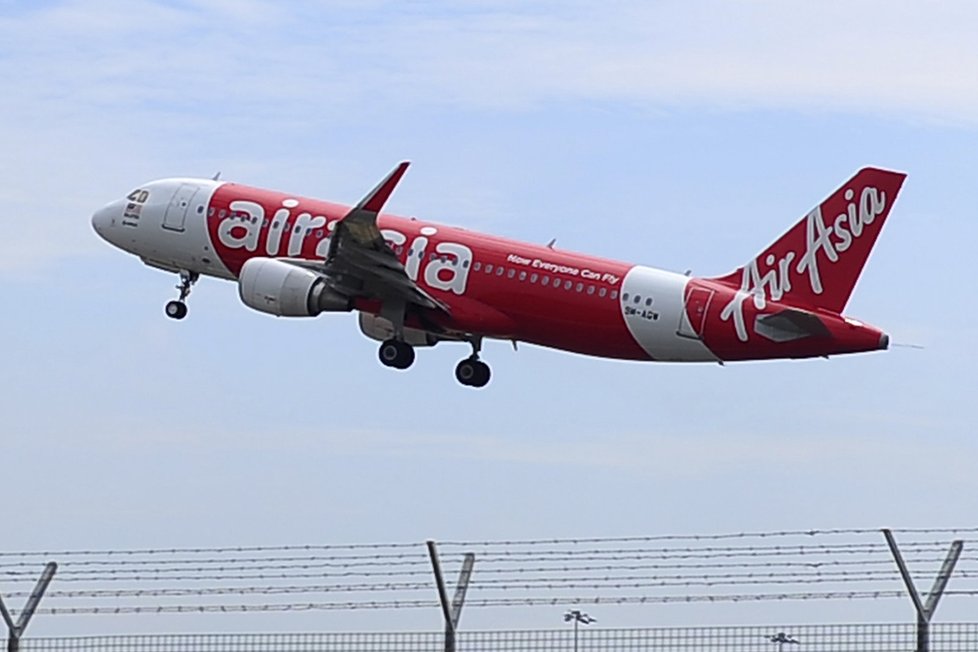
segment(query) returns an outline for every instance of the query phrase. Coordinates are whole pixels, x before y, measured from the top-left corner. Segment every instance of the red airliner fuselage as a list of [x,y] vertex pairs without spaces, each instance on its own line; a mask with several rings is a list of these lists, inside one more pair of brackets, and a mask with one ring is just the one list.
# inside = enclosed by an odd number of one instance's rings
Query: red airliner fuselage
[[[462,383],[479,386],[488,381],[488,367],[477,359],[482,338],[522,341],[599,357],[665,361],[714,361],[824,356],[887,348],[887,338],[881,331],[841,314],[904,179],[903,174],[868,168],[860,172],[749,263],[726,277],[700,279],[651,268],[559,250],[378,212],[407,165],[403,165],[357,208],[237,184],[195,179],[170,179],[149,183],[95,213],[92,224],[103,239],[140,257],[146,264],[181,273],[185,281],[180,301],[168,304],[168,315],[182,318],[191,283],[201,274],[237,280],[242,300],[251,307],[276,315],[313,316],[321,311],[359,310],[363,333],[383,341],[381,361],[403,369],[406,348],[449,340],[470,341],[475,353],[462,363],[477,365],[475,377],[458,375]],[[338,232],[343,242],[330,243]]]

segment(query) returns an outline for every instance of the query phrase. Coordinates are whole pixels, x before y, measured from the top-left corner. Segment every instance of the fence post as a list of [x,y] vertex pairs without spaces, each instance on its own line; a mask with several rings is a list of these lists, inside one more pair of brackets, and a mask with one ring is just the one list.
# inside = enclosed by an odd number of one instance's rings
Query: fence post
[[917,613],[917,635],[916,652],[929,652],[929,626],[939,601],[943,594],[955,566],[963,549],[963,540],[954,540],[946,558],[942,565],[931,591],[928,595],[926,603],[922,601],[892,533],[890,529],[883,529],[883,533],[889,546]]
[[8,652],[19,652],[19,644],[21,638],[36,610],[57,569],[57,563],[49,562],[42,573],[23,610],[20,614],[16,623],[12,619],[11,615],[0,596],[0,614],[8,628],[8,640],[7,648]]
[[426,543],[431,561],[440,603],[445,624],[445,652],[456,652],[456,631],[472,571],[475,557],[473,553],[466,553],[460,571],[455,594],[450,604],[440,564],[436,544],[433,540],[428,540]]

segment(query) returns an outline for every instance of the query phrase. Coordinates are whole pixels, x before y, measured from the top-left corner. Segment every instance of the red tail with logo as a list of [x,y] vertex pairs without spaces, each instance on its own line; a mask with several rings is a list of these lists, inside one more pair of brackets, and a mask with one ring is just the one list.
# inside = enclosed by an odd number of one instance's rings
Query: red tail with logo
[[795,305],[841,313],[847,303],[865,263],[905,179],[906,174],[874,168],[864,168],[804,217],[780,238],[745,265],[730,274],[715,280],[738,289]]

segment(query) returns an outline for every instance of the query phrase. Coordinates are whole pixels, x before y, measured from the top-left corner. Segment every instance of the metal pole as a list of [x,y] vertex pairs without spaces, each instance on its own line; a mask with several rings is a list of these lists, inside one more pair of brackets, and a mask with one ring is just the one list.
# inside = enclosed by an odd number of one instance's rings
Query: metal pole
[[919,613],[917,621],[916,652],[929,652],[929,623],[925,616]]
[[917,615],[916,647],[914,652],[929,652],[929,628],[925,608],[893,535],[889,529],[883,529],[883,533],[915,608]]
[[449,602],[437,552],[436,544],[432,539],[426,542],[434,574],[440,602],[445,623],[445,652],[455,652],[455,633],[454,624],[452,618],[451,606]]
[[57,569],[57,564],[54,562],[49,562],[45,568],[19,617],[16,627],[19,633],[19,635],[23,633],[35,612]]
[[474,553],[466,553],[463,562],[456,587],[456,591],[452,601],[452,618],[453,628],[457,628],[472,572],[475,559]]
[[883,532],[914,605],[917,615],[917,643],[916,652],[929,652],[929,626],[937,606],[963,549],[963,540],[958,540],[953,541],[947,556],[939,572],[932,589],[928,595],[926,603],[922,602],[892,533],[889,529],[883,529]]
[[13,620],[2,599],[2,596],[0,596],[0,615],[6,624],[9,630],[15,629],[15,625]]
[[925,611],[924,606],[920,599],[919,595],[892,533],[889,529],[883,529],[883,533],[896,563],[915,608],[918,614],[923,614]]
[[17,638],[16,633],[16,626],[1,597],[0,598],[0,615],[2,617],[8,628],[8,652],[17,652],[16,642]]
[[963,540],[955,540],[952,545],[946,558],[940,570],[930,593],[924,606],[929,621],[935,611],[938,603],[943,594],[955,566],[963,550]]
[[57,564],[49,561],[39,579],[16,623],[14,623],[9,612],[0,598],[0,614],[8,627],[8,641],[7,648],[8,652],[19,652],[19,645],[20,639],[37,608],[57,569]]

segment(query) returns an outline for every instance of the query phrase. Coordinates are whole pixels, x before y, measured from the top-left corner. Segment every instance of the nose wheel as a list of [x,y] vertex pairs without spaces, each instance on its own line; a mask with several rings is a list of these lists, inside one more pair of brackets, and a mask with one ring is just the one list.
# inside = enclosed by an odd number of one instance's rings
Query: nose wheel
[[187,316],[188,309],[185,301],[191,292],[192,286],[199,278],[198,272],[189,272],[185,271],[180,273],[180,284],[176,286],[180,293],[179,299],[168,302],[165,307],[165,314],[172,319],[180,320]]
[[186,303],[182,301],[178,301],[174,300],[167,303],[165,307],[165,314],[169,317],[176,320],[180,320],[184,318],[188,311]]
[[394,339],[390,339],[383,342],[379,348],[378,355],[380,362],[386,366],[402,370],[406,369],[412,365],[415,359],[415,352],[413,347],[405,342]]

